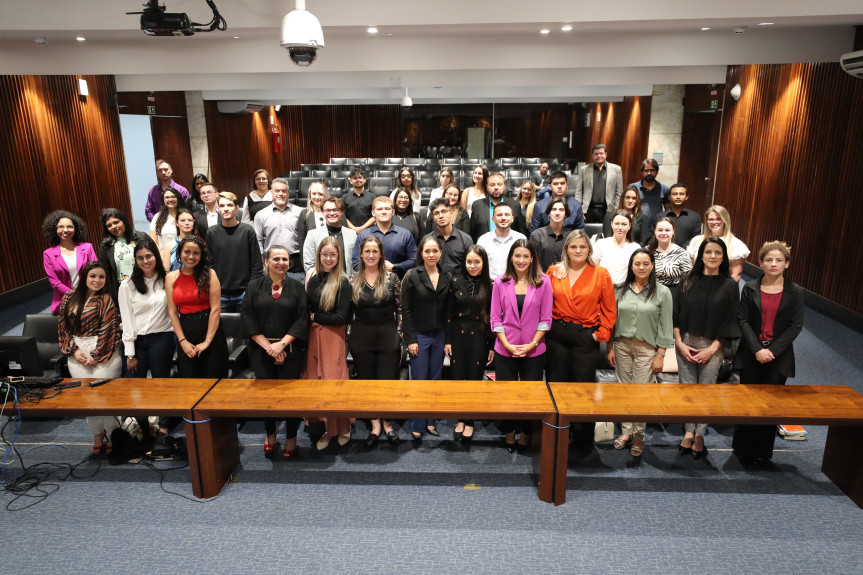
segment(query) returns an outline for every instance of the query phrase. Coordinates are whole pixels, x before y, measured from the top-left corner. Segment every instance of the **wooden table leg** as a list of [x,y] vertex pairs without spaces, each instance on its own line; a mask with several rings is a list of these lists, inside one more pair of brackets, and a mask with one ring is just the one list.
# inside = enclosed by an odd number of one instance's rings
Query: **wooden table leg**
[[193,493],[197,498],[204,498],[201,480],[197,442],[196,425],[188,422],[193,419],[191,413],[185,416],[185,430],[187,453]]
[[227,481],[232,471],[239,463],[239,443],[236,423],[233,418],[210,419],[210,422],[195,424],[194,434],[196,439],[197,465],[200,478],[200,496],[196,491],[195,496],[206,498],[217,496]]
[[[540,429],[534,431],[533,437],[538,438],[540,441],[538,460],[539,474],[539,496],[542,501],[549,503],[554,503],[554,472],[556,437],[556,429],[557,413],[547,417],[539,423]],[[534,461],[536,467],[536,457]]]
[[861,508],[863,508],[863,459],[860,454],[863,453],[863,427],[829,426],[821,470],[830,479]]
[[559,416],[556,423],[557,429],[554,430],[556,434],[554,470],[554,475],[555,479],[554,500],[554,505],[561,505],[565,503],[566,499],[569,446],[569,439],[570,423]]

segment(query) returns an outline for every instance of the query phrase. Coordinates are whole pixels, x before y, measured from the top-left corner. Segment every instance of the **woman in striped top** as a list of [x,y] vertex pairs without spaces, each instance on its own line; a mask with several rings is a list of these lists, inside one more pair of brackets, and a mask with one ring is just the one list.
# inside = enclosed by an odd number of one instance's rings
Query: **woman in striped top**
[[[120,376],[122,366],[120,355],[117,351],[120,341],[119,315],[108,289],[106,269],[99,262],[89,262],[81,271],[82,280],[76,289],[67,293],[61,302],[58,325],[59,344],[62,353],[68,356],[68,365],[71,378],[115,378]],[[85,418],[94,435],[93,453],[111,452],[110,434],[119,424],[116,416],[98,416]]]

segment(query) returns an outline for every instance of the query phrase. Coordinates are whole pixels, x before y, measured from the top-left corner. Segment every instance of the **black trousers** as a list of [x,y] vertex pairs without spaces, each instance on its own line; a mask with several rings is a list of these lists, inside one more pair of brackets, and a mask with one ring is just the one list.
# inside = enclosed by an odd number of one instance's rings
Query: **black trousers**
[[[747,458],[768,459],[772,458],[776,432],[776,425],[737,425],[735,429],[732,442],[732,448],[739,457]],[[756,384],[785,385],[787,378],[779,373],[776,369],[773,362],[763,364],[756,362],[740,371],[741,384],[751,385]]]
[[[541,381],[543,377],[543,371],[545,363],[544,355],[522,358],[515,358],[496,354],[495,359],[495,367],[496,381]],[[498,425],[500,431],[506,434],[516,431],[522,433],[531,433],[531,422],[523,420],[502,420]]]
[[[177,342],[178,351],[177,358],[178,375],[182,378],[226,378],[228,374],[228,351],[226,339],[220,323],[213,340],[208,348],[196,358],[189,358],[182,350]],[[206,340],[209,318],[209,311],[186,315],[180,314],[179,320],[185,337],[191,344],[198,344]]]
[[[137,360],[137,370],[133,373],[129,372],[125,355],[124,359],[123,378],[147,378],[148,370],[153,378],[169,378],[171,374],[172,362],[176,347],[176,341],[173,332],[160,332],[151,334],[141,335],[136,338],[135,345],[135,356]],[[179,422],[179,418],[173,417],[159,416],[159,427],[167,429],[172,428]],[[146,417],[135,417],[145,435],[149,435],[149,424]]]
[[395,323],[382,325],[367,325],[354,322],[347,340],[348,346],[352,356],[357,378],[369,380],[394,380],[399,379],[401,354],[400,339]]
[[[546,376],[548,382],[595,382],[598,359],[599,345],[592,336],[596,329],[565,321],[554,319],[550,330],[545,338],[547,349]],[[583,452],[592,448],[595,422],[572,422],[573,443]]]
[[[282,365],[276,365],[274,359],[266,353],[267,352],[251,339],[248,342],[249,358],[251,366],[255,374],[256,379],[297,379],[301,378],[303,358],[301,352],[287,357]],[[296,438],[302,418],[287,418],[286,423],[286,439],[292,439]],[[269,435],[274,435],[277,430],[276,418],[264,419],[265,432]]]

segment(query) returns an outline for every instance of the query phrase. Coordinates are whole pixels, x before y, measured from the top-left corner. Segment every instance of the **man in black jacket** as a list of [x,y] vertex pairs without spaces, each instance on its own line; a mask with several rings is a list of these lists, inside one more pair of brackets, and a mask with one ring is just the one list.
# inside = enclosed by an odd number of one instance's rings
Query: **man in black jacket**
[[502,202],[511,206],[514,220],[510,228],[527,236],[527,231],[520,204],[514,199],[504,197],[506,186],[504,175],[500,173],[494,173],[488,177],[486,186],[488,197],[474,201],[471,207],[471,214],[470,227],[472,239],[476,242],[481,235],[493,230],[493,225],[492,213],[495,206]]

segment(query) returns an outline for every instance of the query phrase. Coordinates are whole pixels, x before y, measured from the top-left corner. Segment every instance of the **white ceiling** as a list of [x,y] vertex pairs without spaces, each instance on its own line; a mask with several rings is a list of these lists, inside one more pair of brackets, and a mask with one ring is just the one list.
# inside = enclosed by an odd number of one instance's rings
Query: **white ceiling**
[[[0,0],[0,74],[114,74],[120,91],[202,90],[206,99],[250,100],[266,104],[398,103],[407,85],[414,103],[459,102],[565,102],[617,100],[626,95],[650,94],[654,84],[723,83],[727,64],[835,61],[852,47],[855,25],[863,24],[863,1],[726,0],[710,3],[690,0],[593,2],[554,0],[529,3],[504,0],[372,0],[306,0],[307,9],[321,21],[326,43],[315,64],[304,70],[293,65],[279,43],[281,18],[295,6],[292,0],[214,0],[229,27],[226,31],[171,38],[148,38],[140,31],[138,17],[123,14],[140,9],[145,0]],[[169,12],[186,12],[194,21],[207,22],[212,15],[204,0],[163,0]],[[47,45],[36,45],[33,37],[48,37]],[[372,24],[380,30],[375,37],[365,31]],[[732,28],[746,26],[745,34],[735,34]],[[562,33],[561,25],[570,24],[574,30]],[[538,34],[543,27],[552,32],[545,36]]]

